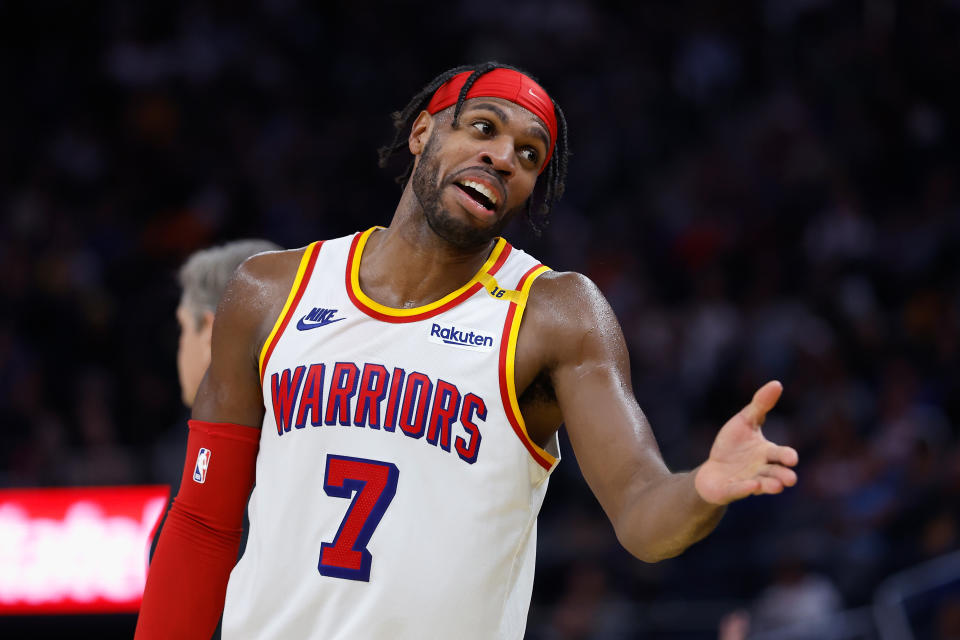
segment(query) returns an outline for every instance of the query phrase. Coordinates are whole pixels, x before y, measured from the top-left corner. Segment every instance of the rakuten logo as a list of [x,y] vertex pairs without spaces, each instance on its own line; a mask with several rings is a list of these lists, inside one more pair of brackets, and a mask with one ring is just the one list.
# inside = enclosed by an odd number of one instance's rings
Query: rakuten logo
[[488,351],[492,350],[495,340],[491,333],[465,327],[458,327],[454,325],[444,325],[436,323],[432,323],[428,337],[431,342],[476,351]]
[[125,488],[88,490],[86,495],[80,490],[18,491],[0,492],[0,612],[36,612],[137,611],[145,582],[148,546],[155,527],[167,504],[167,487],[154,488]]

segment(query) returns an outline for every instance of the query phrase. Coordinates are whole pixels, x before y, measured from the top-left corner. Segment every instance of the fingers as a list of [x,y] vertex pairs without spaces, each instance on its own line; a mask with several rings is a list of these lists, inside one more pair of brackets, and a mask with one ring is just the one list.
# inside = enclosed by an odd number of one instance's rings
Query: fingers
[[797,480],[796,472],[789,468],[775,464],[764,465],[758,473],[758,478],[762,483],[765,479],[777,481],[780,485],[780,491],[785,487],[795,486]]
[[780,494],[785,488],[794,486],[797,482],[797,475],[792,469],[776,464],[768,464],[761,468],[753,478],[731,483],[728,489],[728,502],[738,500],[751,495]]
[[766,415],[776,404],[783,390],[782,384],[778,381],[773,380],[767,383],[760,388],[754,395],[752,401],[740,412],[751,426],[758,428],[762,425]]
[[734,501],[752,495],[779,494],[786,488],[796,485],[798,478],[794,470],[776,463],[770,463],[760,468],[752,478],[731,483],[727,489],[728,501]]
[[759,477],[760,489],[754,493],[755,495],[768,494],[778,494],[782,492],[784,488],[784,484],[775,478],[769,477]]
[[781,446],[771,443],[766,456],[767,462],[774,463],[790,467],[798,465],[799,457],[797,452],[794,448],[787,446]]
[[732,483],[729,487],[729,498],[726,502],[738,500],[751,495],[758,495],[761,491],[762,486],[759,478],[747,480]]
[[755,484],[751,495],[775,494],[779,494],[787,487],[795,485],[797,481],[797,476],[793,470],[777,465],[768,465],[760,471],[754,481]]

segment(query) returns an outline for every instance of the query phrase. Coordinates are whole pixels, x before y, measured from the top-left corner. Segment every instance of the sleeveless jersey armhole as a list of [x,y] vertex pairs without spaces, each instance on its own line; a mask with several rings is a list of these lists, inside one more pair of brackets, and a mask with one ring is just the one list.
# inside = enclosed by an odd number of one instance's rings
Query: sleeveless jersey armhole
[[510,304],[504,325],[499,362],[499,376],[501,397],[506,415],[514,431],[536,463],[549,473],[558,464],[558,458],[535,443],[528,435],[523,417],[520,411],[515,384],[515,362],[516,348],[520,325],[532,285],[536,278],[551,269],[539,263],[533,267],[522,276],[517,286],[519,294]]
[[262,385],[266,367],[272,353],[289,322],[291,316],[297,307],[309,282],[318,254],[323,242],[318,240],[307,246],[301,258],[293,284],[283,307],[259,354],[259,372]]

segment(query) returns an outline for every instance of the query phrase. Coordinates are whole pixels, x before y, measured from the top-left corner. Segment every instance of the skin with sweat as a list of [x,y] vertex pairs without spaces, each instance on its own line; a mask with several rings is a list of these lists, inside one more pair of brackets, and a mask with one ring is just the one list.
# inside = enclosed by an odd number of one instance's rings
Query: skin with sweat
[[[796,483],[797,452],[775,444],[763,437],[761,425],[783,390],[777,381],[759,388],[752,401],[720,429],[707,461],[691,472],[671,473],[664,463],[649,425],[633,396],[625,340],[610,306],[594,284],[581,274],[547,272],[534,281],[518,337],[514,380],[530,438],[543,446],[564,422],[583,474],[611,521],[622,544],[639,559],[654,561],[676,555],[711,531],[723,513],[723,505],[749,495],[778,493]],[[404,190],[389,228],[372,234],[361,257],[359,277],[362,291],[382,305],[406,309],[432,303],[468,282],[483,265],[507,221],[522,210],[533,189],[547,151],[547,129],[533,113],[500,98],[473,98],[465,102],[456,127],[452,121],[452,107],[432,116],[423,111],[410,129],[409,148],[415,158],[414,173]],[[259,255],[242,264],[219,305],[213,329],[211,365],[198,393],[192,414],[195,419],[260,427],[264,413],[258,369],[260,351],[290,291],[303,249]],[[495,202],[492,208],[480,205],[461,184],[466,180],[483,186]]]

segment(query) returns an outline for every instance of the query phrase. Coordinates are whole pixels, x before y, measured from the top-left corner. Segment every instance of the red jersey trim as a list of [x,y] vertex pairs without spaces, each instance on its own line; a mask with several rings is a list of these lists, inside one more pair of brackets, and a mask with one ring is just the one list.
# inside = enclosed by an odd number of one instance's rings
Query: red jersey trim
[[505,322],[501,342],[499,358],[499,382],[502,402],[506,416],[514,431],[533,459],[547,471],[552,470],[559,460],[535,443],[528,435],[523,417],[519,408],[515,384],[515,358],[517,338],[522,317],[533,281],[540,275],[550,269],[539,263],[527,271],[519,281],[517,288],[520,292],[519,300],[510,303]]

